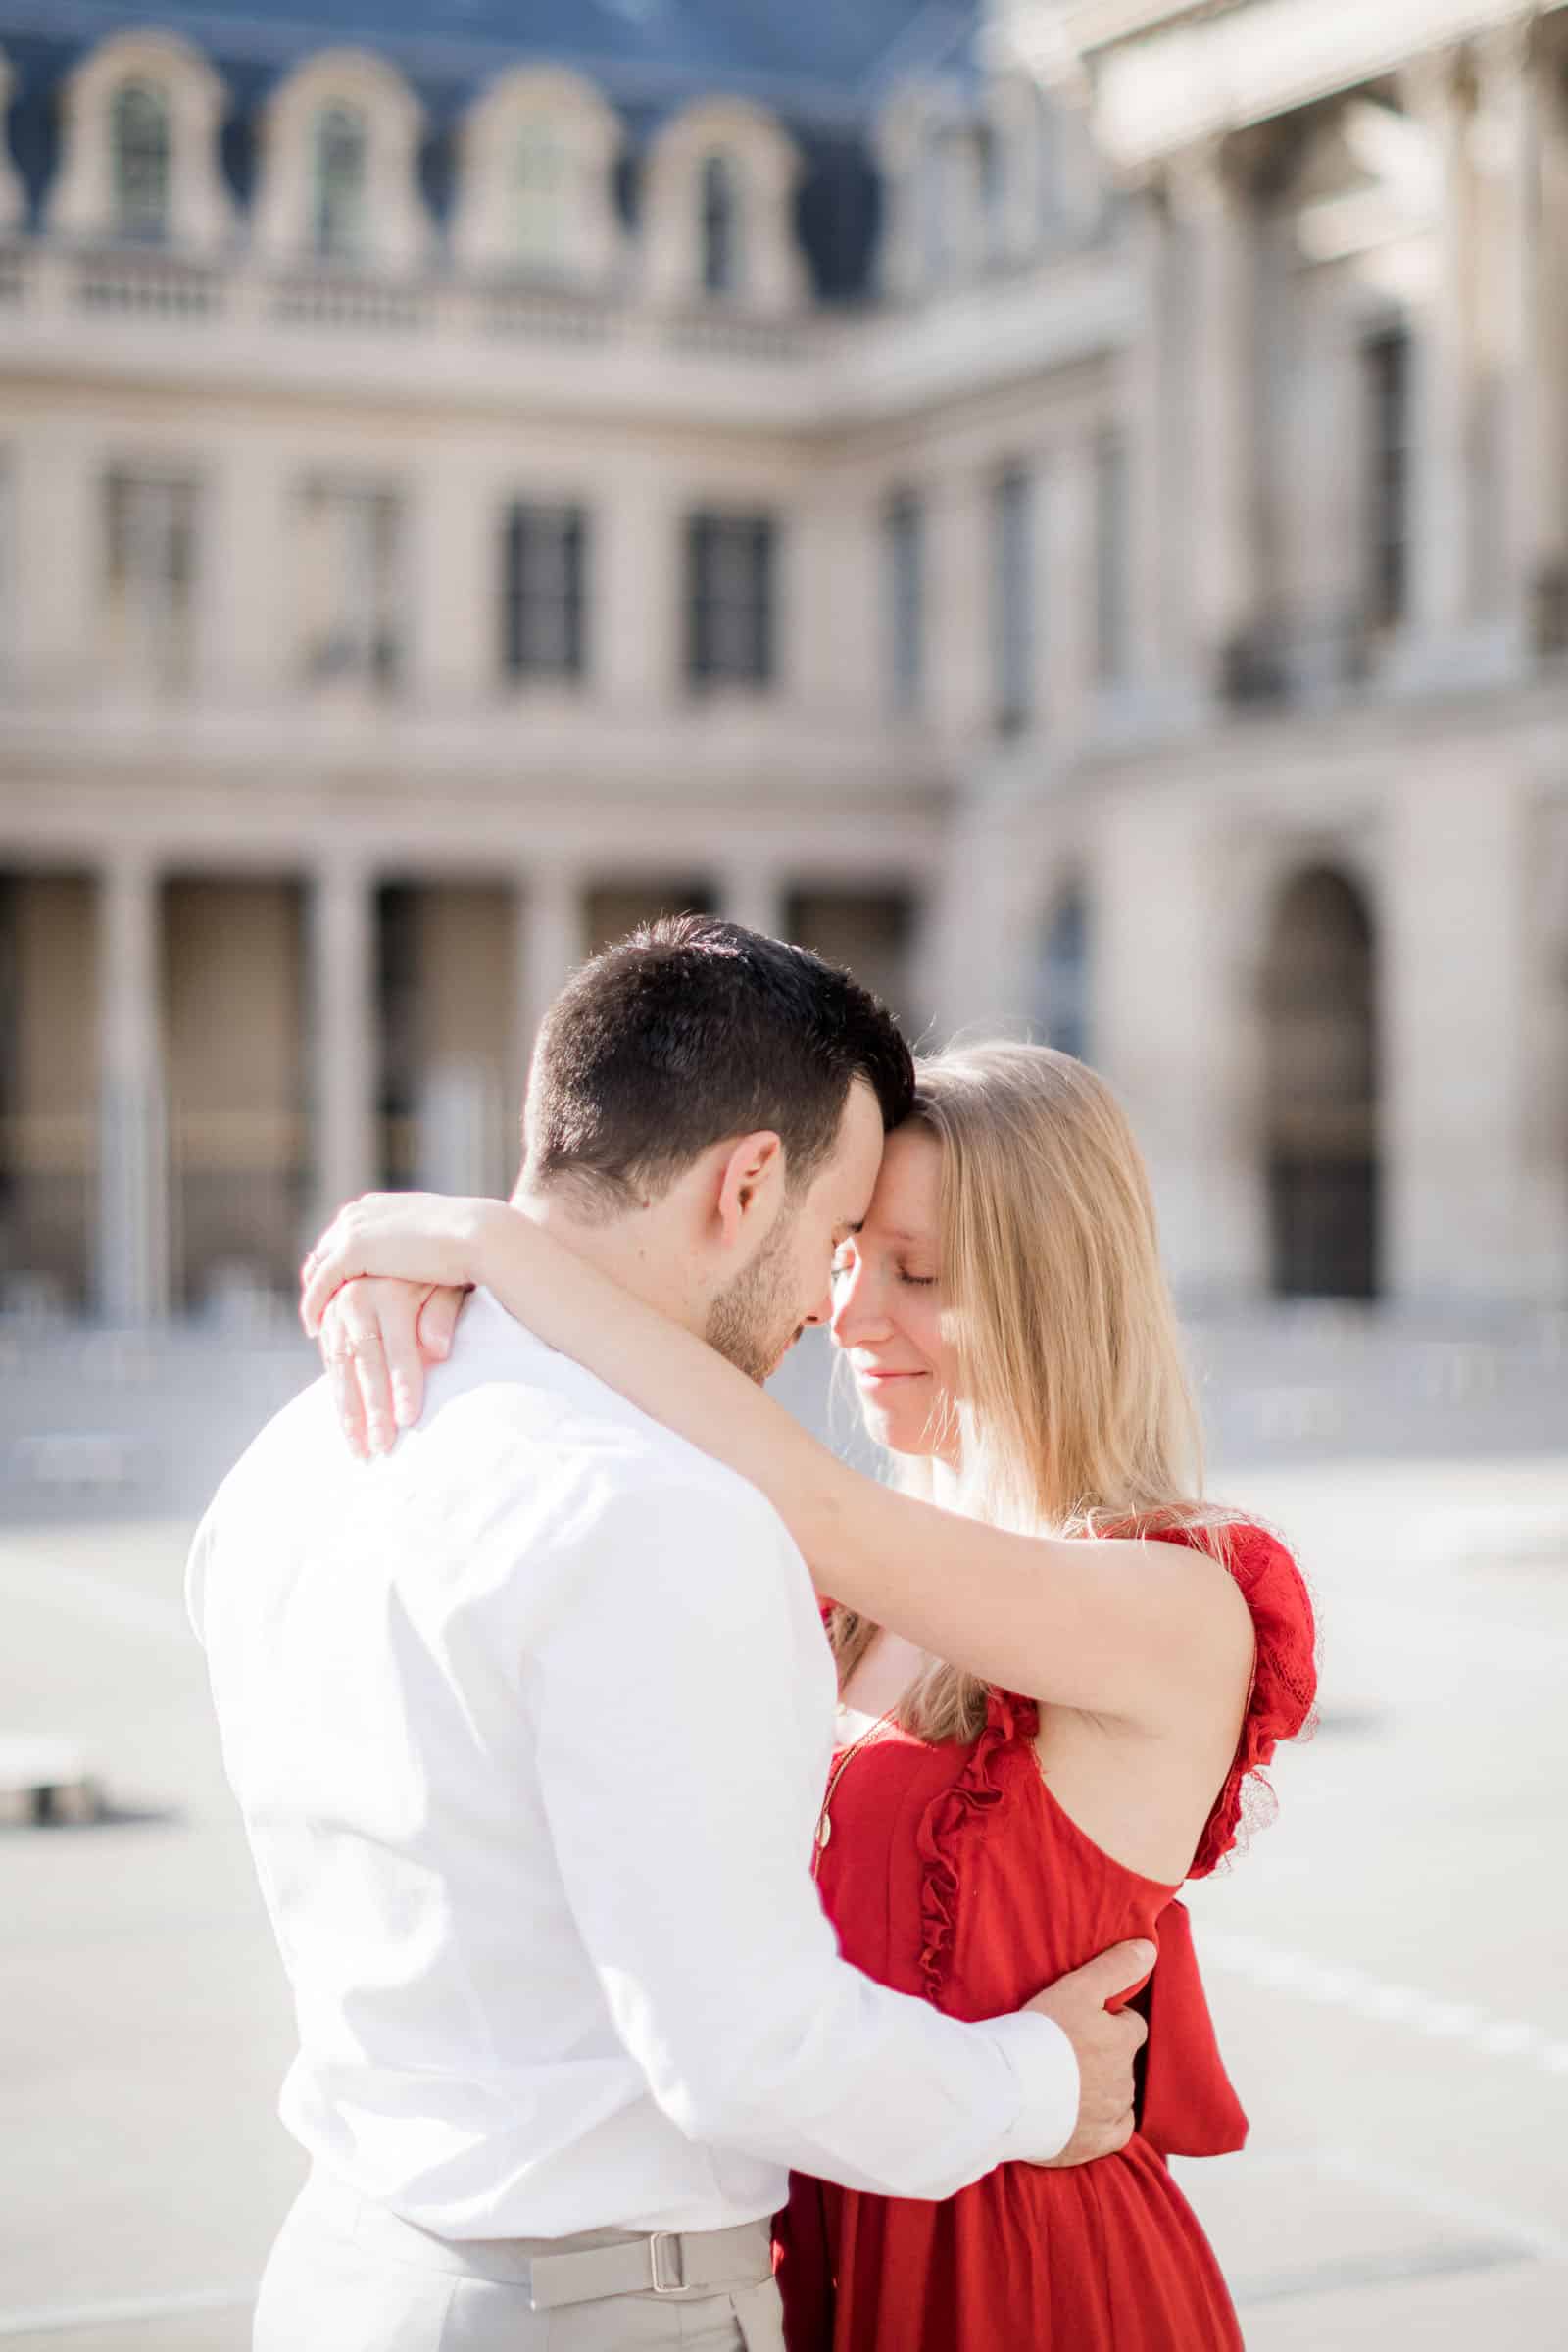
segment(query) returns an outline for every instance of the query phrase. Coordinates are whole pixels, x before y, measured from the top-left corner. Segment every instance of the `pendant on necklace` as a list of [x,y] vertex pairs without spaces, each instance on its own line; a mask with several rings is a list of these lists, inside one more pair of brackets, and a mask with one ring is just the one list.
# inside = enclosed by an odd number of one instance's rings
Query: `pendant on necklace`
[[831,1836],[831,1819],[825,1812],[818,1827],[816,1841],[819,1850],[826,1847]]

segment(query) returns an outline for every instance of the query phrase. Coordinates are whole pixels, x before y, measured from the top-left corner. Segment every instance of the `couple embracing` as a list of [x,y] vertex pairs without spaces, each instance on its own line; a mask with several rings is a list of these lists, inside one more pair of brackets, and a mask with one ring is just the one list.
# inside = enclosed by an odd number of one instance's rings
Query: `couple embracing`
[[[646,929],[582,967],[544,1021],[529,1077],[523,1170],[512,1202],[375,1196],[345,1211],[306,1262],[304,1310],[330,1373],[272,1421],[224,1483],[195,1541],[189,1585],[234,1785],[297,2006],[300,2042],[282,2109],[313,2169],[270,2261],[257,2314],[257,2352],[607,2352],[671,2345],[739,2352],[1218,2352],[1241,2341],[1222,2277],[1165,2159],[1238,2148],[1247,2126],[1220,2063],[1177,1889],[1235,1843],[1248,1783],[1312,1707],[1312,1614],[1291,1556],[1254,1523],[1202,1501],[1196,1428],[1138,1149],[1104,1085],[1061,1054],[998,1044],[914,1063],[893,1020],[858,985],[804,951],[712,919],[684,918]],[[885,1485],[839,1464],[760,1388],[807,1324],[830,1322],[892,1475]]]

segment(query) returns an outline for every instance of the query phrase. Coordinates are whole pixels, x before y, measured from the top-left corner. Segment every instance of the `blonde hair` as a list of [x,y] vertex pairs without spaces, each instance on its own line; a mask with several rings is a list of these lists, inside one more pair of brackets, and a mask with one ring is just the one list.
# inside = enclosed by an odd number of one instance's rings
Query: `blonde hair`
[[[1089,1537],[1219,1522],[1202,1501],[1201,1435],[1161,1259],[1147,1170],[1125,1114],[1104,1082],[1073,1056],[1042,1047],[998,1043],[952,1050],[919,1065],[914,1124],[941,1145],[940,1243],[947,1314],[960,1368],[956,1398],[960,1507],[977,1518],[1026,1531]],[[987,1686],[959,1669],[934,1662],[904,1696],[896,1720],[925,1740],[970,1739],[985,1725]],[[842,1688],[880,1629],[843,1607],[828,1623]],[[898,1464],[899,1484],[929,1496],[932,1465],[924,1458]]]

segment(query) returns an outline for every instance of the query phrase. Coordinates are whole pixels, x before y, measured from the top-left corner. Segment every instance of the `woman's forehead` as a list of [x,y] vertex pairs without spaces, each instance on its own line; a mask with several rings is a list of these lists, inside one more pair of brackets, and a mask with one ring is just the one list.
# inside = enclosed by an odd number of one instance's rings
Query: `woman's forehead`
[[896,1131],[887,1141],[866,1225],[874,1225],[885,1238],[926,1239],[937,1230],[940,1207],[941,1149],[935,1138],[918,1126]]

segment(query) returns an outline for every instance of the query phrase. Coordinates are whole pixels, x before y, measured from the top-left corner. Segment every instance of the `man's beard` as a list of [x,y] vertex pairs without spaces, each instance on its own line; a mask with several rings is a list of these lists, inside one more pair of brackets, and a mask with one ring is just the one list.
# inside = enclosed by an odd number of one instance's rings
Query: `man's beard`
[[794,1301],[787,1296],[792,1281],[788,1255],[795,1218],[785,1211],[754,1262],[711,1301],[706,1334],[709,1345],[760,1386],[770,1377],[804,1328]]

